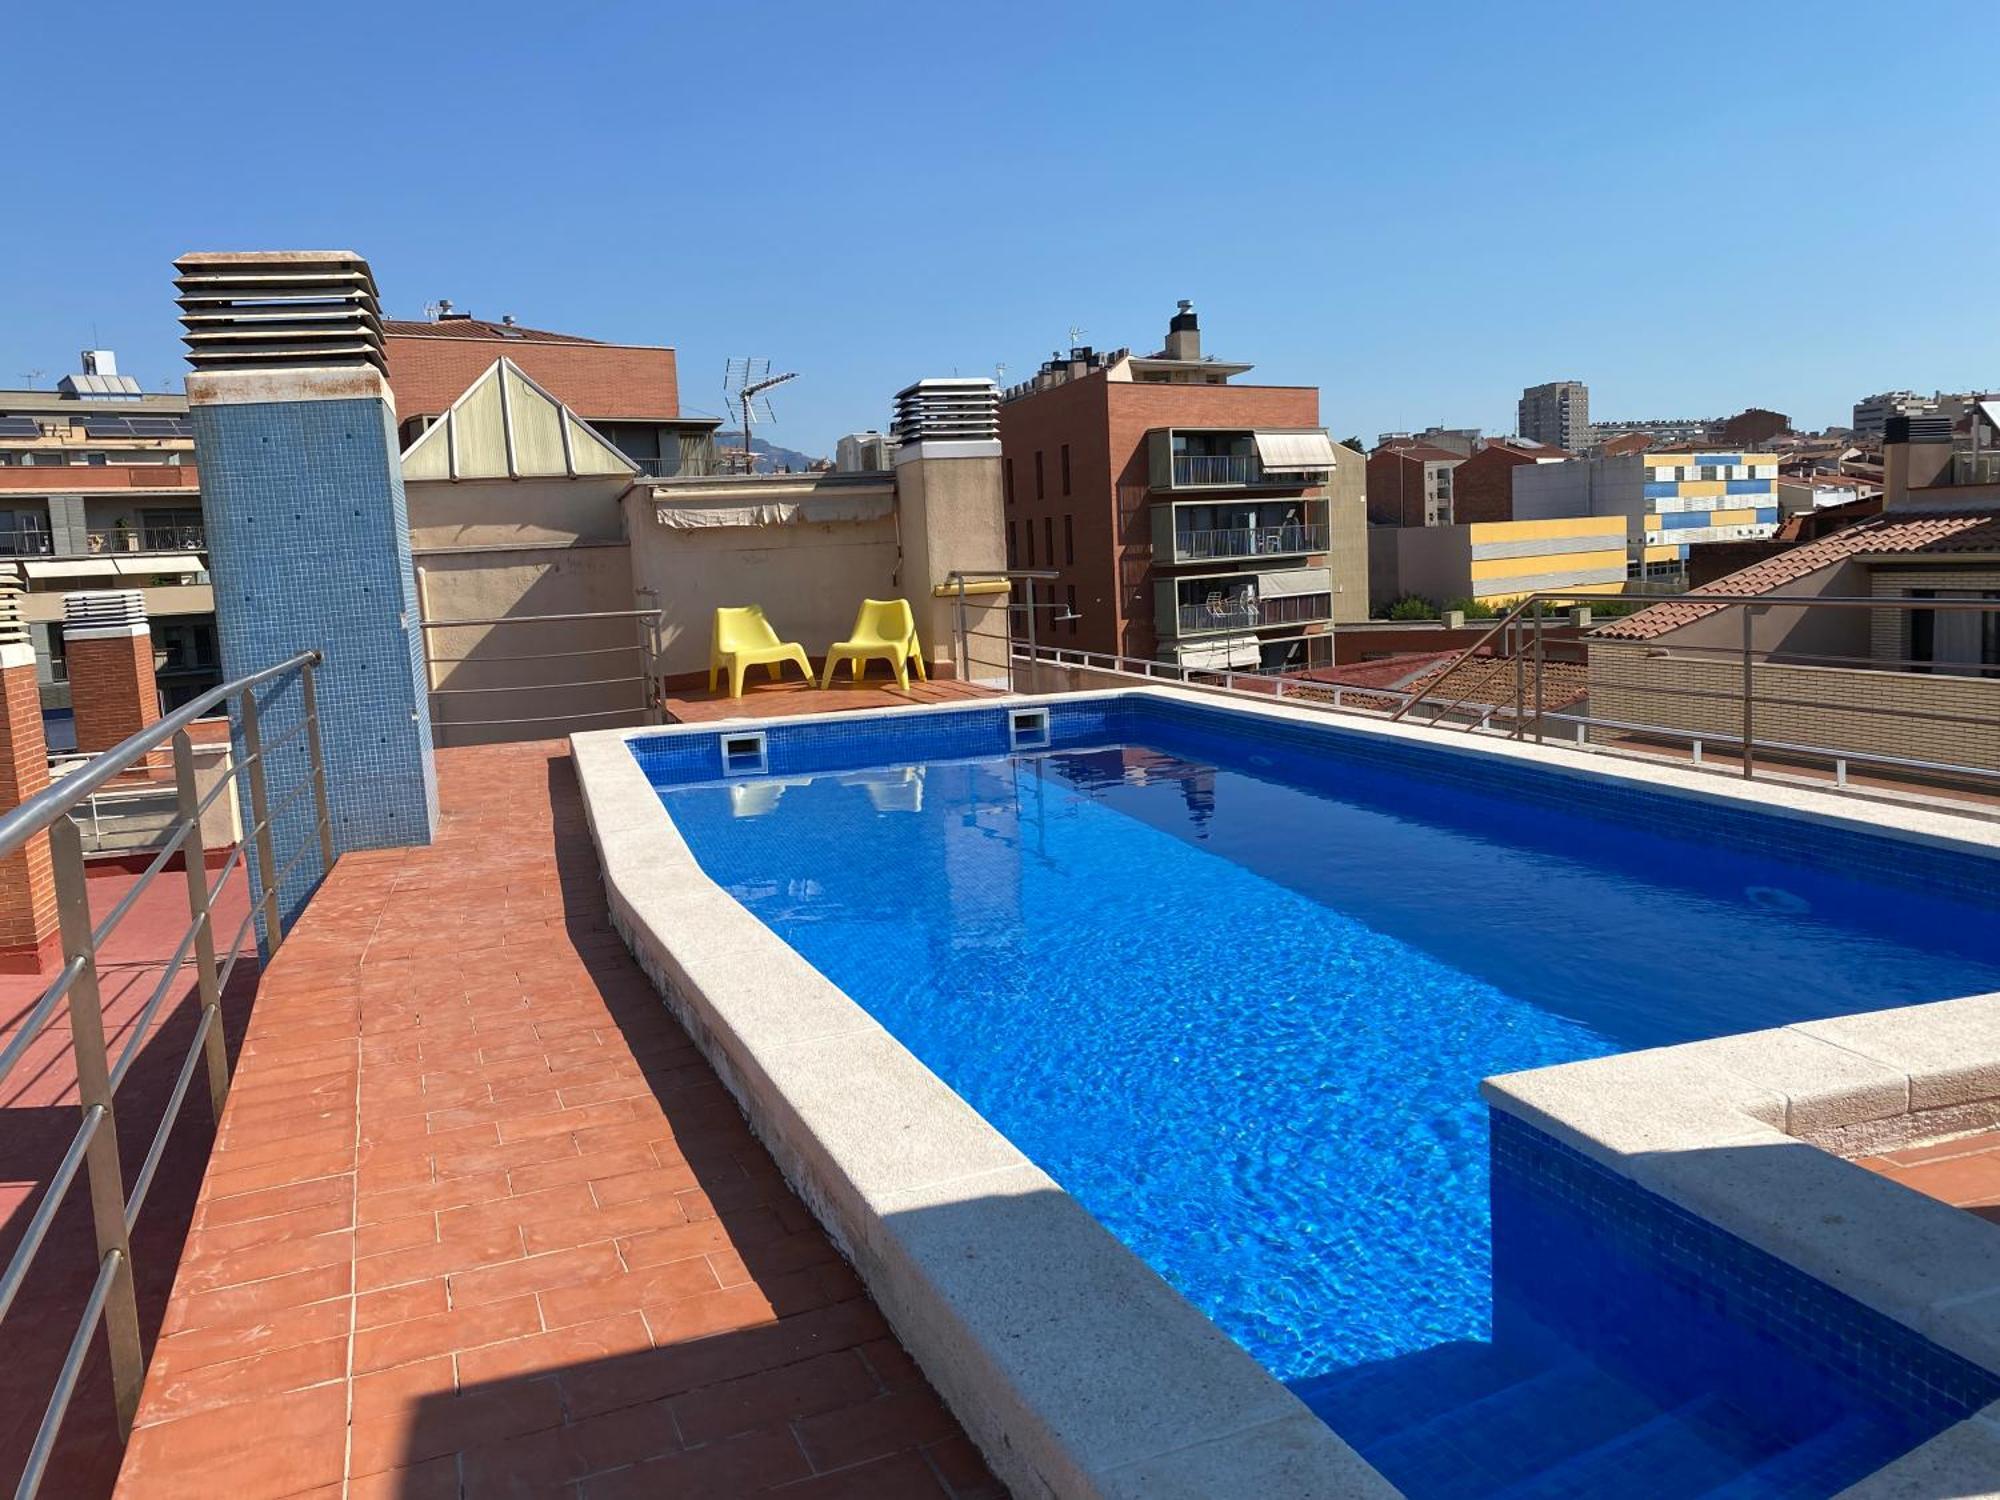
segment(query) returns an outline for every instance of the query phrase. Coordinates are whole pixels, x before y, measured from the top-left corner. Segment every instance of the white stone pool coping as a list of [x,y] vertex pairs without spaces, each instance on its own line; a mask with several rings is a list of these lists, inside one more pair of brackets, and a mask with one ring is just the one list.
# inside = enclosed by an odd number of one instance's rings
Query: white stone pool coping
[[[859,1273],[890,1323],[1017,1500],[1043,1496],[1189,1499],[1395,1496],[1396,1490],[837,987],[704,874],[626,744],[637,737],[715,734],[744,720],[575,734],[570,741],[617,928],[742,1106],[787,1177]],[[1942,1042],[1920,1020],[1890,1028],[1879,1048],[1908,1052],[1903,1071],[1823,1030],[1878,1021],[1870,1015],[1518,1074],[1488,1083],[1488,1101],[1549,1132],[1704,1216],[1984,1364],[2000,1347],[1999,1264],[1979,1286],[1961,1229],[1991,1236],[1991,1227],[1825,1154],[1785,1128],[1863,1132],[1912,1109],[1940,1120],[1966,1102],[1949,1082],[1968,1048],[1991,1043],[1991,1062],[1970,1069],[2000,1095],[2000,997],[1914,1008],[1947,1020]],[[1891,806],[1559,748],[1495,742],[1422,726],[1332,719],[1314,710],[1151,686],[1062,695],[1067,701],[1139,695],[1501,759],[1949,847],[2000,853],[2000,827],[1923,809]],[[2000,1427],[1989,1410],[1880,1473],[1964,1472],[2000,1453]],[[811,716],[809,723],[992,709],[1024,699],[997,699]],[[1822,1211],[1856,1196],[1873,1203],[1869,1233],[1850,1237]],[[1727,1152],[1727,1170],[1702,1172],[1700,1151]],[[1934,1271],[1904,1249],[1913,1244],[1944,1254]],[[1756,1235],[1717,1213],[1768,1221]],[[1769,1066],[1763,1083],[1735,1070]],[[1866,1488],[1870,1500],[1905,1492]]]

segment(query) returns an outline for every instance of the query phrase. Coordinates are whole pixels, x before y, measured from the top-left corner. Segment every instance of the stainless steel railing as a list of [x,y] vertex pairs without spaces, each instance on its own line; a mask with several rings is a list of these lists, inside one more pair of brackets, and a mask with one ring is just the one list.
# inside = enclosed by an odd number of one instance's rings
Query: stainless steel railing
[[[16,855],[46,837],[53,862],[62,964],[0,1053],[2,1081],[64,1006],[69,1024],[80,1116],[76,1131],[0,1279],[0,1322],[8,1315],[62,1205],[81,1176],[91,1205],[98,1271],[19,1480],[17,1500],[37,1493],[99,1324],[105,1328],[118,1432],[129,1438],[145,1370],[135,1291],[131,1237],[196,1073],[204,1072],[211,1106],[218,1120],[231,1082],[219,1004],[256,918],[261,913],[272,952],[285,940],[276,891],[315,847],[324,873],[333,863],[333,840],[314,684],[320,654],[308,652],[208,691],[0,816],[0,857]],[[101,920],[93,921],[76,808],[171,742],[177,817],[147,868]],[[189,921],[115,1060],[108,1056],[98,972],[99,950],[177,853],[185,865]],[[198,1024],[144,1159],[127,1190],[115,1123],[116,1100],[167,1000],[178,992],[191,959],[199,1004]],[[315,802],[314,832],[275,874],[268,771],[271,754],[302,734],[307,752],[306,773],[280,798],[279,815],[308,794]],[[219,707],[234,708],[245,752],[205,793],[198,788],[190,725]],[[202,833],[202,815],[240,779],[252,809],[252,824],[211,883]],[[270,743],[261,741],[255,690],[296,676],[301,688],[301,723]],[[219,949],[213,927],[213,907],[254,841],[251,910]]]
[[[551,731],[527,727],[641,716],[646,723],[659,722],[662,609],[630,610],[423,620],[434,732],[462,729],[531,736]],[[636,639],[611,645],[562,650],[489,654],[474,647],[455,656],[433,653],[431,632],[533,627],[538,633],[605,622],[631,622]],[[550,693],[600,690],[605,696],[622,689],[637,689],[637,701],[609,708],[555,713],[513,713],[506,707],[521,703],[524,694],[531,709]],[[550,676],[566,669],[537,667],[526,674],[531,680],[451,686],[452,676],[440,676],[438,668],[518,667],[528,663],[585,661],[591,662],[584,677]],[[503,716],[476,718],[438,712],[444,701],[492,704]]]
[[1173,547],[1177,560],[1248,557],[1326,551],[1328,544],[1328,529],[1325,525],[1294,524],[1256,527],[1177,531]]

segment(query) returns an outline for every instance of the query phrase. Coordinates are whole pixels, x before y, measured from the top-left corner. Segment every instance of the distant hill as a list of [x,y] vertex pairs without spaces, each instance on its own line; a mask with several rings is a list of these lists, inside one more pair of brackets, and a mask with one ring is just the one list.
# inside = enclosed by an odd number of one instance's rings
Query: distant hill
[[[821,460],[813,455],[773,444],[753,434],[751,446],[755,459],[756,473],[776,473],[788,468],[793,472],[802,472]],[[718,456],[724,448],[741,446],[740,433],[735,430],[721,430],[716,432],[714,441]]]

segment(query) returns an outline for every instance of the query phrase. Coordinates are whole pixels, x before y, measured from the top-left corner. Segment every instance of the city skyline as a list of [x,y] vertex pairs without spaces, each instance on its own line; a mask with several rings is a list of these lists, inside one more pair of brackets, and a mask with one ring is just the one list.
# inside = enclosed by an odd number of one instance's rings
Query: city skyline
[[[169,119],[167,170],[73,203],[53,225],[21,212],[0,237],[11,314],[0,328],[0,385],[51,384],[88,344],[108,346],[153,389],[176,389],[185,365],[163,298],[170,258],[186,249],[337,244],[370,257],[394,317],[448,296],[463,311],[614,341],[674,345],[687,408],[724,414],[724,359],[765,354],[802,376],[778,395],[771,442],[824,455],[846,431],[886,425],[893,391],[928,374],[1027,376],[1080,326],[1084,343],[1150,352],[1176,299],[1193,299],[1214,353],[1255,363],[1251,382],[1317,386],[1336,436],[1459,424],[1504,434],[1524,386],[1580,378],[1600,419],[1636,420],[1773,407],[1816,429],[1878,390],[1988,387],[2000,289],[1979,281],[1872,316],[1902,275],[2000,231],[2000,206],[1962,190],[1951,154],[1920,143],[1964,139],[1980,122],[1984,83],[1976,50],[1934,47],[1966,5],[1869,57],[1865,89],[1899,104],[1893,139],[1870,111],[1815,108],[1848,79],[1776,65],[1810,31],[1874,34],[1876,14],[1857,6],[1693,9],[1669,38],[1637,19],[1587,14],[1549,32],[1526,10],[1511,20],[1534,48],[1492,34],[1487,12],[1278,12],[1292,51],[1326,55],[1328,83],[1280,87],[1242,51],[1243,17],[1188,7],[936,15],[904,5],[855,16],[775,5],[754,23],[755,109],[740,110],[741,70],[666,66],[739,46],[736,20],[600,6],[554,42],[364,3],[370,111],[341,111],[344,83],[277,66],[312,38],[288,19],[205,27],[197,73],[158,63],[191,54],[171,12],[135,12],[92,70],[92,89],[130,119]],[[16,81],[25,116],[54,119],[75,105],[76,78],[51,69]],[[1952,213],[1883,213],[1866,185],[1894,177],[1903,204],[1934,194]],[[654,58],[620,90],[601,87],[607,59]],[[1368,67],[1370,57],[1421,58],[1418,74]],[[1674,109],[1634,85],[1671,80]],[[1831,188],[1799,211],[1801,183]]]

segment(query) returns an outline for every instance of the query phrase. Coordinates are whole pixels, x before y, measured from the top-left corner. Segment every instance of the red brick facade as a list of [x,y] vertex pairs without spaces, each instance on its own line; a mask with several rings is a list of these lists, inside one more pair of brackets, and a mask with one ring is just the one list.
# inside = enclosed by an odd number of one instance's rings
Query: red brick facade
[[[44,833],[0,862],[0,972],[35,972],[58,948],[55,896],[49,841]],[[49,784],[48,764],[34,661],[0,669],[0,806],[14,808]]]
[[671,348],[568,342],[398,335],[390,331],[384,341],[399,422],[443,413],[494,361],[504,355],[585,420],[666,420],[679,416],[675,356]]
[[1527,454],[1501,444],[1490,444],[1453,470],[1453,519],[1455,523],[1510,521],[1514,518],[1512,480],[1514,468],[1537,461]]
[[151,633],[140,635],[66,637],[66,654],[78,750],[89,754],[106,750],[160,718]]
[[1100,372],[1004,403],[1000,412],[1009,566],[1060,569],[1061,579],[1037,585],[1040,600],[1052,586],[1056,605],[1067,605],[1073,589],[1078,622],[1056,625],[1051,611],[1042,611],[1035,625],[1039,641],[1149,659],[1155,654],[1150,477],[1147,432],[1167,427],[1296,428],[1319,426],[1319,394],[1316,388],[1114,382]]

